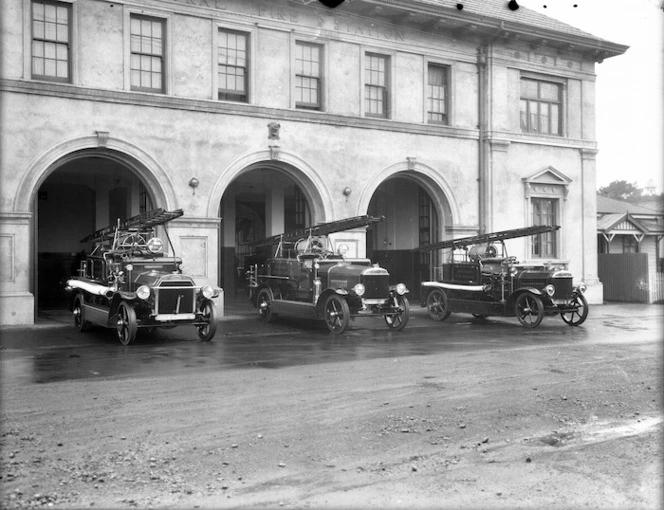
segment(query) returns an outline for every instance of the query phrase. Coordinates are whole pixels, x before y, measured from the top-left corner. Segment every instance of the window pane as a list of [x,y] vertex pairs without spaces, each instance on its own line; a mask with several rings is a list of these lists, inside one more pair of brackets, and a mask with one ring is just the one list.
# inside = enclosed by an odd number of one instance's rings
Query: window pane
[[218,63],[217,67],[218,83],[218,95],[219,99],[239,101],[247,102],[248,50],[248,35],[241,33],[220,29],[218,33]]
[[130,46],[131,56],[130,60],[131,74],[131,88],[162,92],[164,88],[163,84],[164,52],[163,30],[164,24],[162,20],[141,16],[132,16],[130,24]]
[[428,121],[434,123],[447,123],[447,111],[448,107],[447,100],[448,67],[431,64],[428,67],[428,87],[427,85],[428,95],[427,101],[428,109]]
[[561,133],[559,115],[559,105],[555,104],[550,104],[551,126],[551,133],[554,134],[560,135]]
[[300,42],[296,42],[295,59],[295,99],[296,107],[300,108],[315,109],[320,109],[320,90],[321,84],[320,75],[321,47],[318,45]]
[[365,61],[365,114],[378,117],[387,117],[387,100],[388,94],[386,69],[388,69],[386,56],[371,54],[367,53]]
[[53,1],[35,0],[32,3],[32,75],[41,79],[52,79],[56,81],[69,81],[69,38],[70,5]]
[[521,78],[520,124],[522,131],[547,134],[562,135],[561,119],[559,114],[562,107],[561,91],[562,85],[554,83]]
[[521,82],[521,98],[538,98],[537,87],[537,82],[532,80],[522,79]]
[[546,100],[554,101],[558,101],[559,95],[559,85],[550,83],[544,82],[540,84],[540,98]]

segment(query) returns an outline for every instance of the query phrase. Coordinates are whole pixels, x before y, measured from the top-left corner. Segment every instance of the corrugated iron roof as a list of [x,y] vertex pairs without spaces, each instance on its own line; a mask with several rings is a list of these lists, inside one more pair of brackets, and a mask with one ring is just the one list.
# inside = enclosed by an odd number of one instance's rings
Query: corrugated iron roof
[[641,215],[641,214],[654,215],[662,214],[654,210],[632,203],[607,197],[597,194],[597,210],[598,214],[607,213],[627,213]]

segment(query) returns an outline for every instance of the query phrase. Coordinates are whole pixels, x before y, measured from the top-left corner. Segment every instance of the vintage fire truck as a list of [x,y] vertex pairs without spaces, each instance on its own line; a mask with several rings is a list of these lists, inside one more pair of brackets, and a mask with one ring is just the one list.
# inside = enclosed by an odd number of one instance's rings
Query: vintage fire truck
[[341,334],[348,328],[351,317],[382,316],[388,328],[399,331],[405,327],[409,318],[408,290],[404,283],[391,284],[388,271],[367,259],[349,259],[344,256],[348,251],[348,246],[341,244],[335,248],[328,236],[334,233],[369,225],[384,220],[373,216],[362,216],[318,225],[287,234],[281,234],[250,244],[253,250],[270,249],[263,263],[253,265],[248,272],[251,303],[256,307],[260,319],[269,322],[279,315],[323,320],[331,333]]
[[78,274],[67,281],[67,290],[71,295],[71,307],[75,326],[80,331],[87,331],[94,325],[115,329],[119,340],[124,346],[135,342],[138,329],[168,328],[186,324],[195,326],[201,340],[208,341],[214,337],[217,327],[215,303],[211,300],[219,296],[220,290],[211,286],[201,286],[196,284],[193,278],[182,273],[182,259],[164,251],[164,243],[156,234],[156,228],[160,226],[168,239],[171,251],[175,252],[164,224],[183,215],[182,209],[171,211],[155,209],[99,230],[81,240],[81,242],[95,242],[95,247],[80,263]]
[[419,247],[419,251],[449,250],[446,261],[438,268],[439,278],[435,281],[421,282],[421,306],[427,308],[431,318],[440,321],[446,319],[451,312],[466,312],[482,318],[489,316],[516,316],[522,325],[529,328],[536,328],[545,316],[560,315],[567,324],[578,327],[586,320],[588,313],[588,304],[584,294],[587,286],[583,283],[573,284],[573,274],[552,264],[519,264],[515,257],[508,256],[504,241],[520,237],[548,235],[558,230],[559,226],[533,226],[444,241]]

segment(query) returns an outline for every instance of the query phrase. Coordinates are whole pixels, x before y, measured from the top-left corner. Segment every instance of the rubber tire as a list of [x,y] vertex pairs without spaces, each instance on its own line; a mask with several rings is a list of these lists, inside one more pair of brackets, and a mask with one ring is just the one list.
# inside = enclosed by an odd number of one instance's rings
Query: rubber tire
[[210,341],[215,335],[217,328],[216,308],[214,302],[206,298],[200,305],[200,311],[203,317],[207,319],[207,324],[201,326],[197,326],[198,337],[203,341]]
[[74,324],[76,328],[79,332],[86,332],[91,329],[92,325],[89,321],[86,321],[83,317],[83,306],[84,299],[82,295],[78,294],[74,299],[73,312]]
[[396,331],[400,331],[404,329],[408,323],[409,317],[409,302],[407,297],[399,295],[396,299],[397,299],[397,306],[403,310],[399,315],[391,315],[385,314],[384,319],[389,329]]
[[[260,320],[267,323],[274,320],[275,315],[272,311],[272,304],[273,298],[271,290],[267,288],[264,288],[259,291],[257,298],[257,308]],[[264,302],[266,306],[262,306]]]
[[121,344],[126,346],[135,342],[138,328],[135,309],[123,301],[120,304],[118,308],[117,317],[116,333]]
[[427,308],[430,318],[437,321],[442,321],[448,318],[450,314],[447,303],[447,298],[445,292],[441,289],[432,289],[427,298]]
[[342,334],[347,328],[350,321],[350,310],[347,301],[335,294],[331,294],[326,300],[323,309],[325,322],[329,331],[335,334]]
[[535,328],[541,323],[544,317],[544,306],[540,297],[529,292],[524,292],[518,296],[515,303],[515,314],[523,326],[529,328]]
[[[586,319],[588,315],[589,310],[587,301],[584,295],[579,293],[575,293],[570,304],[573,306],[575,305],[577,306],[577,310],[573,312],[561,313],[563,321],[572,326],[578,326],[582,324]],[[582,311],[580,314],[578,311],[580,308]],[[579,317],[575,321],[575,316]]]

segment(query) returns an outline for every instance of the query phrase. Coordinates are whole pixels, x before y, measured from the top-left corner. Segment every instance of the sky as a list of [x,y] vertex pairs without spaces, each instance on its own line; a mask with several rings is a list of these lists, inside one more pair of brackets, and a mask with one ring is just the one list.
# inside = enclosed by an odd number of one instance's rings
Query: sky
[[663,0],[517,0],[519,5],[557,19],[603,39],[630,47],[625,54],[607,59],[596,65],[596,136],[599,152],[597,158],[597,188],[616,180],[624,180],[645,189],[650,180],[656,187],[656,193],[664,192],[664,21]]

